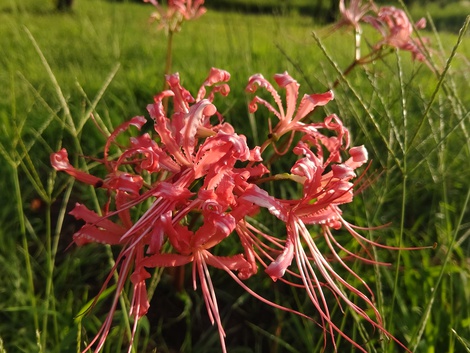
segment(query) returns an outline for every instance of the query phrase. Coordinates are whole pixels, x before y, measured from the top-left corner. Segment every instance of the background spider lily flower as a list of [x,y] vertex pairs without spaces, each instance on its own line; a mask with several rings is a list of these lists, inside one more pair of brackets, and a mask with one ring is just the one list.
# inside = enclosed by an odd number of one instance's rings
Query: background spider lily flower
[[144,2],[150,2],[157,9],[151,16],[151,20],[158,23],[158,29],[163,29],[167,34],[171,32],[180,32],[182,22],[196,19],[203,15],[207,11],[204,6],[203,8],[204,0],[168,0],[166,7],[162,6],[157,0],[144,0]]
[[[384,6],[379,9],[376,16],[368,16],[364,19],[382,34],[383,39],[374,45],[374,48],[379,49],[383,46],[388,46],[411,52],[413,59],[420,61],[426,61],[426,60],[421,43],[412,38],[413,30],[413,26],[405,12],[392,6]],[[426,20],[422,18],[414,24],[417,29],[423,29],[426,25]]]
[[345,0],[339,0],[339,9],[341,17],[336,23],[334,27],[336,29],[340,28],[344,26],[351,26],[357,30],[361,29],[360,28],[360,23],[365,15],[370,11],[374,10],[376,6],[372,1],[367,1],[364,3],[360,0],[349,0],[349,6],[346,7]]

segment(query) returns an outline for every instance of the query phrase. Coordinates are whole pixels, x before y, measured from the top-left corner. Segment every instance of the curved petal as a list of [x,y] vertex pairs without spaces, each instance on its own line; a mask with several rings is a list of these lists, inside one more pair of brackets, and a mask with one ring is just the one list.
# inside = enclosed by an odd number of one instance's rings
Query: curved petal
[[53,168],[58,171],[64,171],[76,179],[87,184],[96,186],[100,186],[104,183],[102,179],[76,169],[69,162],[67,150],[63,147],[61,150],[50,155],[50,161]]
[[280,88],[286,88],[286,114],[284,119],[290,121],[293,119],[294,112],[296,108],[298,96],[299,88],[300,85],[286,72],[282,74],[278,74],[274,75],[274,79]]
[[306,116],[318,106],[324,106],[329,102],[334,99],[334,94],[331,90],[321,94],[304,95],[299,105],[299,107],[295,116],[293,119],[293,122],[298,122]]
[[277,257],[275,261],[268,266],[265,271],[272,279],[274,281],[284,276],[284,274],[287,269],[291,264],[294,256],[294,245],[292,241],[288,238],[285,244],[285,246],[281,254]]
[[217,110],[215,106],[208,100],[205,99],[198,102],[189,108],[189,112],[185,118],[185,124],[181,132],[183,139],[183,143],[182,147],[185,152],[187,161],[188,160],[192,159],[194,150],[196,146],[196,136],[198,131],[198,127],[202,125],[205,118],[211,116],[215,114]]
[[[230,75],[227,71],[219,69],[212,67],[208,76],[200,88],[197,95],[196,100],[197,102],[201,100],[205,97],[206,93],[206,87],[211,86],[225,82],[228,82],[230,79]],[[225,97],[231,91],[228,85],[223,84],[215,91],[220,91]],[[208,99],[211,101],[213,99]],[[213,98],[213,93],[212,96]]]
[[249,78],[249,82],[245,90],[250,93],[255,93],[259,86],[264,88],[271,94],[275,101],[278,106],[280,116],[283,117],[285,116],[281,98],[274,87],[272,86],[270,82],[265,79],[262,74],[255,74]]
[[111,134],[108,138],[104,148],[104,155],[105,163],[108,164],[108,160],[109,150],[111,144],[117,137],[120,133],[126,131],[130,126],[134,126],[136,127],[140,130],[145,123],[148,122],[146,118],[142,116],[136,116],[118,126]]

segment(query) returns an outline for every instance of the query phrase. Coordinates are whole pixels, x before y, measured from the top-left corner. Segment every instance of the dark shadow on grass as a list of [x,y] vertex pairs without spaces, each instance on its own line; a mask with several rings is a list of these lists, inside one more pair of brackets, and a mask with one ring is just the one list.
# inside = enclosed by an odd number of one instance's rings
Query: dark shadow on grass
[[245,1],[223,0],[206,0],[205,5],[207,8],[219,11],[233,11],[241,13],[254,14],[274,14],[287,15],[293,13],[297,13],[306,16],[310,16],[322,22],[332,22],[335,18],[336,14],[332,12],[332,9],[318,4],[314,1],[309,4],[298,4],[286,2],[266,3],[258,3],[255,1],[249,2]]
[[454,33],[458,33],[465,21],[466,17],[469,13],[461,13],[443,17],[437,17],[433,18],[434,23],[438,31],[446,31]]
[[0,13],[9,15],[24,14],[29,14],[37,16],[60,15],[74,15],[75,13],[73,9],[63,10],[58,10],[54,8],[46,6],[45,7],[37,6],[32,6],[18,6],[14,7],[10,6],[0,7]]

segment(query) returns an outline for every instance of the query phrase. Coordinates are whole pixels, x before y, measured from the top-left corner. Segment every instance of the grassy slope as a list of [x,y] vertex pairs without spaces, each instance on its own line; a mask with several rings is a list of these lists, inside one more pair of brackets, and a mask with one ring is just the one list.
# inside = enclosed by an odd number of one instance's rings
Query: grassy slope
[[[45,351],[75,352],[80,321],[72,318],[96,292],[106,272],[100,269],[108,260],[99,246],[65,250],[75,225],[67,218],[60,238],[55,235],[55,220],[60,219],[67,179],[60,176],[52,190],[48,154],[59,147],[61,119],[67,120],[67,106],[77,124],[87,119],[86,110],[118,62],[120,67],[96,108],[96,114],[111,126],[137,114],[143,114],[145,106],[160,87],[166,38],[147,23],[150,8],[146,6],[82,0],[77,1],[74,14],[59,15],[33,1],[1,3],[0,8],[0,107],[3,178],[0,187],[13,202],[1,208],[0,253],[0,336],[7,351],[37,351],[38,344]],[[458,338],[470,336],[468,279],[469,271],[468,211],[464,208],[469,176],[468,119],[469,94],[465,88],[470,76],[467,58],[470,52],[467,41],[459,49],[449,77],[428,114],[417,138],[404,154],[399,143],[408,143],[426,110],[438,81],[424,68],[410,63],[408,54],[402,55],[403,92],[396,78],[396,57],[387,61],[389,66],[379,64],[366,73],[358,69],[335,92],[337,98],[328,110],[336,113],[350,126],[356,143],[365,143],[375,161],[372,169],[384,173],[346,213],[347,218],[362,225],[392,223],[387,229],[369,234],[389,244],[424,245],[438,242],[437,251],[400,252],[379,251],[377,257],[395,264],[390,268],[375,269],[357,264],[368,282],[377,284],[377,299],[392,332],[405,341],[419,341],[418,352],[448,351],[463,352],[465,348]],[[232,95],[218,107],[235,126],[246,127],[245,97],[242,90],[249,75],[261,71],[267,78],[286,69],[300,81],[303,92],[324,91],[337,75],[311,38],[312,20],[304,17],[284,18],[210,12],[200,20],[187,24],[175,40],[174,69],[179,71],[186,86],[194,92],[212,65],[232,72]],[[296,318],[262,308],[221,276],[215,278],[228,323],[228,342],[234,351],[263,351],[266,347],[299,351],[312,351],[321,346],[320,331]],[[79,142],[86,154],[93,154],[101,148],[102,142],[93,124],[86,123],[83,133],[64,132],[64,145],[76,151]],[[158,314],[148,317],[153,326],[147,334],[143,325],[142,341],[149,339],[149,350],[158,340],[160,350],[165,351],[164,338],[171,346],[173,330],[184,332],[186,325],[158,326]],[[342,68],[348,65],[350,38],[345,35],[323,39],[328,51]],[[193,351],[218,351],[217,336],[211,329],[209,333],[193,332]],[[57,78],[58,86],[53,85],[24,27],[31,32]],[[90,339],[107,307],[102,306],[82,321]],[[182,311],[184,300],[174,298],[155,307],[171,317]],[[198,317],[205,314],[198,297],[192,294],[193,314],[185,324],[209,327]],[[277,296],[288,289],[276,287],[276,292],[265,282],[252,284],[268,296]],[[350,325],[351,317],[346,315],[343,323],[350,334],[361,335],[361,325]],[[456,39],[455,35],[442,34],[447,58]],[[118,328],[112,332],[116,346],[125,334],[125,328]],[[159,296],[172,295],[171,286],[163,283]],[[278,340],[264,333],[276,330],[283,332]],[[264,311],[271,319],[269,324],[258,319]],[[462,212],[465,217],[460,229],[455,229]],[[288,54],[290,61],[276,49],[277,44]],[[44,200],[38,209],[30,202]],[[407,108],[406,116],[401,108],[403,101]],[[75,190],[70,198],[78,198]],[[443,267],[445,276],[439,279]]]

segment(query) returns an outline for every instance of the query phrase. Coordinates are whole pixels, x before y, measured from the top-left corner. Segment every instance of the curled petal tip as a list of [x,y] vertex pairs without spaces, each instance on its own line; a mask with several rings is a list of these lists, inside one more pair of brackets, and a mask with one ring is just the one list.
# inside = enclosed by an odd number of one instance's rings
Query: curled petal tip
[[258,73],[253,75],[249,78],[249,82],[246,88],[245,87],[245,91],[249,93],[253,93],[261,86],[265,86],[270,83],[268,83],[262,74]]
[[284,73],[280,74],[276,74],[274,75],[274,79],[279,86],[280,87],[282,88],[287,86],[290,84],[294,84],[299,85],[295,79],[293,78],[285,71]]
[[363,145],[360,146],[352,147],[349,151],[350,154],[353,159],[354,162],[366,162],[368,159],[368,154],[367,150]]
[[67,169],[71,166],[68,159],[68,154],[66,149],[64,148],[63,148],[59,151],[51,154],[50,159],[51,164],[54,169],[58,171],[66,170]]
[[416,28],[419,29],[423,29],[425,28],[427,23],[425,18],[424,17],[422,18],[418,21],[415,24]]

